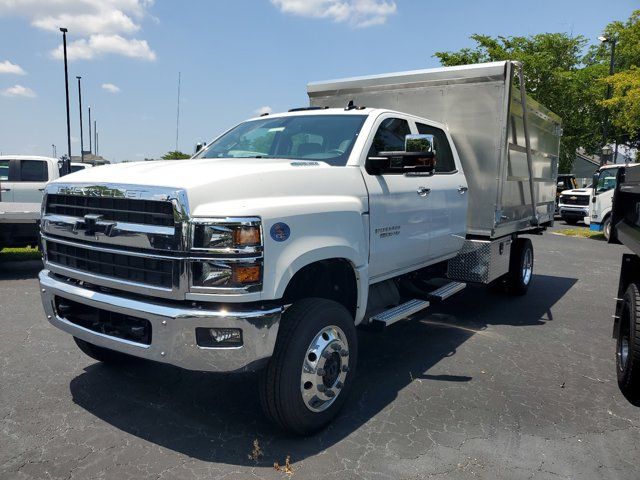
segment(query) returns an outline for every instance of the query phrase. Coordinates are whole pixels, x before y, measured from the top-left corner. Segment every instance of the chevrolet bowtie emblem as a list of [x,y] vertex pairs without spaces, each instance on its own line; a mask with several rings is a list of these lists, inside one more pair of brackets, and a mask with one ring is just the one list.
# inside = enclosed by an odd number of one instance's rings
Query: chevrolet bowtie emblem
[[103,233],[107,236],[111,236],[113,228],[117,222],[103,221],[103,215],[95,214],[87,214],[80,220],[76,221],[74,227],[74,231],[84,231],[85,235],[92,236],[98,233]]

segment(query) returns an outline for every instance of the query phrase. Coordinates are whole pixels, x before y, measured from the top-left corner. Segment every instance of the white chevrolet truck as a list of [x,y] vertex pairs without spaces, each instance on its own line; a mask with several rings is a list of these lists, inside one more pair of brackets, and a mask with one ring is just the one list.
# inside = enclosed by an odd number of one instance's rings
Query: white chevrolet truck
[[35,246],[39,245],[39,226],[43,193],[47,182],[54,180],[65,174],[67,167],[63,161],[57,158],[27,155],[1,155],[0,160],[0,251],[6,247],[16,247]]
[[193,370],[226,372],[261,370],[259,392],[266,415],[287,430],[306,435],[326,425],[341,408],[353,383],[358,355],[356,325],[389,326],[461,291],[468,282],[498,285],[515,294],[525,294],[533,276],[532,241],[519,235],[541,232],[553,222],[561,119],[525,95],[520,65],[511,61],[468,66],[424,70],[309,84],[310,107],[248,120],[225,132],[189,161],[124,164],[81,171],[47,186],[42,223],[45,267],[40,276],[43,305],[49,322],[73,336],[81,351],[100,361],[117,363],[139,357]]

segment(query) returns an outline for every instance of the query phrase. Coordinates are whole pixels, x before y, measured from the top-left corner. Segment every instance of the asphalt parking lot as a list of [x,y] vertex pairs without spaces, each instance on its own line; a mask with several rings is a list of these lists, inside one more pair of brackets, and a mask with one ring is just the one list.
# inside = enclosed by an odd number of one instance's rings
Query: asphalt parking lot
[[[289,455],[294,478],[361,479],[481,478],[492,479],[548,479],[569,478],[640,479],[640,409],[629,404],[619,392],[616,384],[611,329],[620,258],[625,248],[592,239],[570,238],[549,233],[533,238],[536,254],[536,274],[528,296],[513,299],[478,287],[469,287],[454,300],[434,308],[415,320],[401,323],[381,334],[359,332],[361,353],[355,389],[338,419],[325,431],[309,439],[287,437],[267,422],[261,414],[253,376],[230,377],[184,371],[175,368],[142,362],[123,371],[99,364],[80,353],[69,336],[51,327],[44,319],[36,279],[38,262],[0,265],[0,478],[75,479],[101,478],[208,479],[288,478],[286,473],[274,469],[274,461],[282,466]],[[256,439],[263,455],[252,455]]]

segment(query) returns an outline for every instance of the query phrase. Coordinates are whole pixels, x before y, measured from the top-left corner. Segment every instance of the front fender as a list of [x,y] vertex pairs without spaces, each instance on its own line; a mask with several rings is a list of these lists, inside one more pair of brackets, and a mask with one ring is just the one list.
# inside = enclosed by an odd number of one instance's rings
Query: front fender
[[281,299],[289,283],[295,274],[304,267],[318,261],[332,259],[345,259],[353,266],[358,286],[358,312],[356,322],[361,318],[360,307],[366,306],[366,296],[368,289],[367,265],[368,261],[368,216],[355,212],[333,212],[314,214],[313,219],[307,218],[291,217],[284,219],[290,229],[290,237],[285,241],[279,242],[267,236],[272,225],[265,224],[265,272],[263,298]]

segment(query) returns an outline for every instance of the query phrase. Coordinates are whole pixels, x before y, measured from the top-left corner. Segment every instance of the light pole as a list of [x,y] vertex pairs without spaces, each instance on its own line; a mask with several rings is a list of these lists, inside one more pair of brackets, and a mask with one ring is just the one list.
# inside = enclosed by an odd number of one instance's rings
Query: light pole
[[81,76],[76,76],[78,83],[79,106],[80,124],[80,128],[81,158],[81,162],[84,162],[84,158],[83,137],[83,125],[82,108],[81,85]]
[[[603,43],[609,43],[611,46],[611,50],[609,72],[609,76],[613,75],[615,71],[615,49],[617,41],[616,37],[605,36],[607,35],[602,35],[597,38]],[[608,124],[608,117],[605,113],[603,124],[603,144],[607,144]],[[612,92],[611,84],[607,83],[606,98],[607,100],[611,98]],[[604,154],[601,158],[601,165],[604,165]],[[615,156],[617,158],[617,143],[616,141]]]
[[605,165],[612,159],[613,155],[613,150],[610,146],[606,145],[602,148],[601,153],[601,165]]
[[56,145],[54,144],[52,144],[52,154],[54,158],[57,158]]
[[[68,75],[67,52],[67,45],[66,38],[67,28],[60,28],[60,30],[63,34],[63,49],[64,63],[65,81],[66,103],[66,113],[67,135],[67,155],[68,159],[67,162],[70,163],[71,155],[71,146],[70,123],[69,93]],[[67,173],[70,173],[70,165],[67,165]]]
[[91,108],[89,105],[88,109],[89,123],[89,152],[91,155],[92,151],[92,138],[91,119]]

